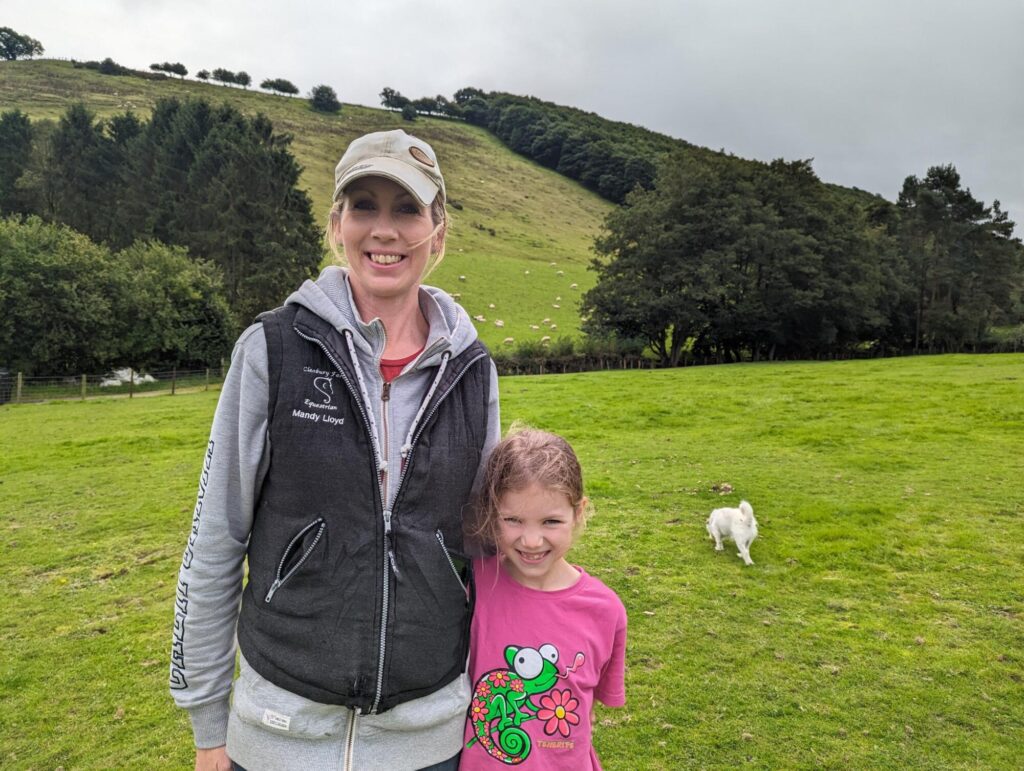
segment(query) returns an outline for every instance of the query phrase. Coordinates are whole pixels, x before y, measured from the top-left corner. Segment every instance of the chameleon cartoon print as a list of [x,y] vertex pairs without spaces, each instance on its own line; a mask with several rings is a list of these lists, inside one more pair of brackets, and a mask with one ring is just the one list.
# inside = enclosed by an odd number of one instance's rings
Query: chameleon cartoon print
[[[492,757],[508,765],[518,765],[526,760],[531,750],[531,738],[520,726],[526,721],[536,719],[544,721],[544,732],[549,735],[558,734],[565,739],[570,736],[572,726],[579,724],[580,719],[575,710],[579,703],[570,690],[552,690],[560,678],[566,678],[584,663],[585,657],[581,651],[576,654],[574,664],[562,674],[557,672],[558,650],[554,645],[546,644],[537,649],[510,645],[503,651],[508,669],[494,669],[483,674],[475,686],[469,714],[474,736],[466,745],[467,750],[476,742]],[[540,707],[531,698],[549,691],[553,693],[541,699]]]

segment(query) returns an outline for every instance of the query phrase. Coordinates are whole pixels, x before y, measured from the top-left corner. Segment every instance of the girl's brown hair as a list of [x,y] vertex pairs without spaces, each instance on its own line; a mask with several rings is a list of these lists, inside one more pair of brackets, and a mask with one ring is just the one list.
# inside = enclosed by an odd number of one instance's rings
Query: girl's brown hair
[[584,494],[582,472],[577,456],[567,441],[558,435],[532,428],[514,425],[504,439],[495,446],[486,465],[477,503],[476,524],[471,534],[489,551],[498,544],[500,528],[499,506],[503,496],[510,492],[521,490],[535,483],[544,488],[564,493],[574,510],[577,530],[584,525],[588,512],[588,503]]

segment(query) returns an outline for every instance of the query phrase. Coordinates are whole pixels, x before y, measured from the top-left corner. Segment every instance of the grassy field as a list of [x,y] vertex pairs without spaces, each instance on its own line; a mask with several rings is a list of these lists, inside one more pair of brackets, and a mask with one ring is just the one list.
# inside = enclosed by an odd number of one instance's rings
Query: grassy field
[[[1024,739],[1024,452],[1024,354],[826,363],[766,364],[503,379],[503,415],[564,433],[580,452],[596,512],[573,557],[621,594],[630,615],[626,709],[600,710],[596,743],[607,768],[1018,768]],[[6,585],[0,643],[0,767],[16,769],[186,768],[191,756],[188,720],[172,706],[166,686],[174,587],[216,393],[151,398],[0,407],[0,564]],[[763,534],[752,546],[753,567],[745,567],[732,550],[715,553],[702,524],[711,507],[750,500]]]
[[[594,238],[612,205],[575,183],[512,152],[486,131],[457,121],[423,118],[410,125],[393,112],[346,104],[337,116],[312,112],[307,100],[185,80],[152,81],[126,76],[106,76],[92,70],[74,69],[69,62],[43,61],[0,62],[0,110],[19,108],[33,120],[58,120],[72,102],[82,101],[101,118],[131,110],[145,120],[158,97],[200,97],[218,104],[226,101],[248,114],[265,113],[278,131],[293,135],[293,151],[304,169],[301,184],[311,196],[318,221],[325,224],[333,187],[333,169],[348,142],[367,131],[405,128],[431,143],[441,160],[449,198],[459,202],[461,209],[451,208],[452,224],[445,261],[429,281],[459,294],[469,314],[487,319],[476,324],[485,343],[498,347],[506,337],[524,340],[579,332],[578,295],[594,284],[595,276],[587,270]],[[505,326],[496,328],[493,321],[501,319]]]

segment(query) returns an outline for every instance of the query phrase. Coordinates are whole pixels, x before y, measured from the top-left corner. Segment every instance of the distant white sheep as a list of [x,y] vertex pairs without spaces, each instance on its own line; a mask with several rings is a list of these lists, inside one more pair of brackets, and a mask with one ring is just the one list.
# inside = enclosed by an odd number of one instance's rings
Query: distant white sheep
[[540,327],[537,325],[530,325],[531,330],[539,330]]
[[551,318],[545,318],[540,322],[543,324],[549,324],[551,320],[549,319]]
[[464,275],[459,275],[458,280],[462,282],[465,282],[466,280],[466,276]]
[[481,322],[485,322],[486,318],[482,315],[474,315],[473,317],[475,321]]
[[577,283],[573,283],[570,285],[570,289],[578,289],[578,285]]
[[494,303],[490,303],[488,307],[490,308],[488,309],[495,309],[495,307],[496,307]]
[[563,270],[558,270],[556,274],[556,275],[561,276],[565,275]]
[[552,304],[552,307],[556,309],[560,309],[560,305],[556,303],[557,304]]
[[510,344],[514,343],[514,338],[512,337],[507,337],[503,340],[503,344]]
[[453,292],[451,295],[452,298],[457,300],[461,298],[461,294]]
[[542,344],[549,343],[551,339],[551,337],[547,335],[546,335],[542,337],[540,341]]
[[498,319],[494,321],[494,325],[499,328],[504,327],[504,321],[500,319]]
[[557,329],[557,324],[551,324],[550,327],[551,330],[553,330]]

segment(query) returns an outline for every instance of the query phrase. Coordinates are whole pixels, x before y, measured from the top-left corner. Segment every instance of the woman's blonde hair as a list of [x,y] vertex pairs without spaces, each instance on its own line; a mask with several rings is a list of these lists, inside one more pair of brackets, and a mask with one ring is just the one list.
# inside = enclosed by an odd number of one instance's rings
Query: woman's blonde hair
[[[439,247],[436,251],[432,251],[422,278],[426,278],[443,260],[445,253],[445,243],[450,223],[446,208],[444,194],[440,191],[431,204],[430,209],[431,218],[434,224],[434,230],[423,240],[410,246],[417,247],[428,241],[434,242],[439,240]],[[337,240],[337,235],[340,229],[342,213],[349,197],[343,192],[331,207],[325,232],[325,241],[335,259],[340,263],[345,263],[345,255]]]
[[582,471],[577,457],[570,444],[561,436],[515,423],[504,439],[497,444],[488,459],[476,505],[475,520],[470,535],[488,550],[495,548],[499,542],[500,524],[499,503],[506,494],[526,488],[535,483],[543,488],[563,493],[574,510],[574,523],[577,533],[583,527],[590,512],[590,505],[584,494]]

